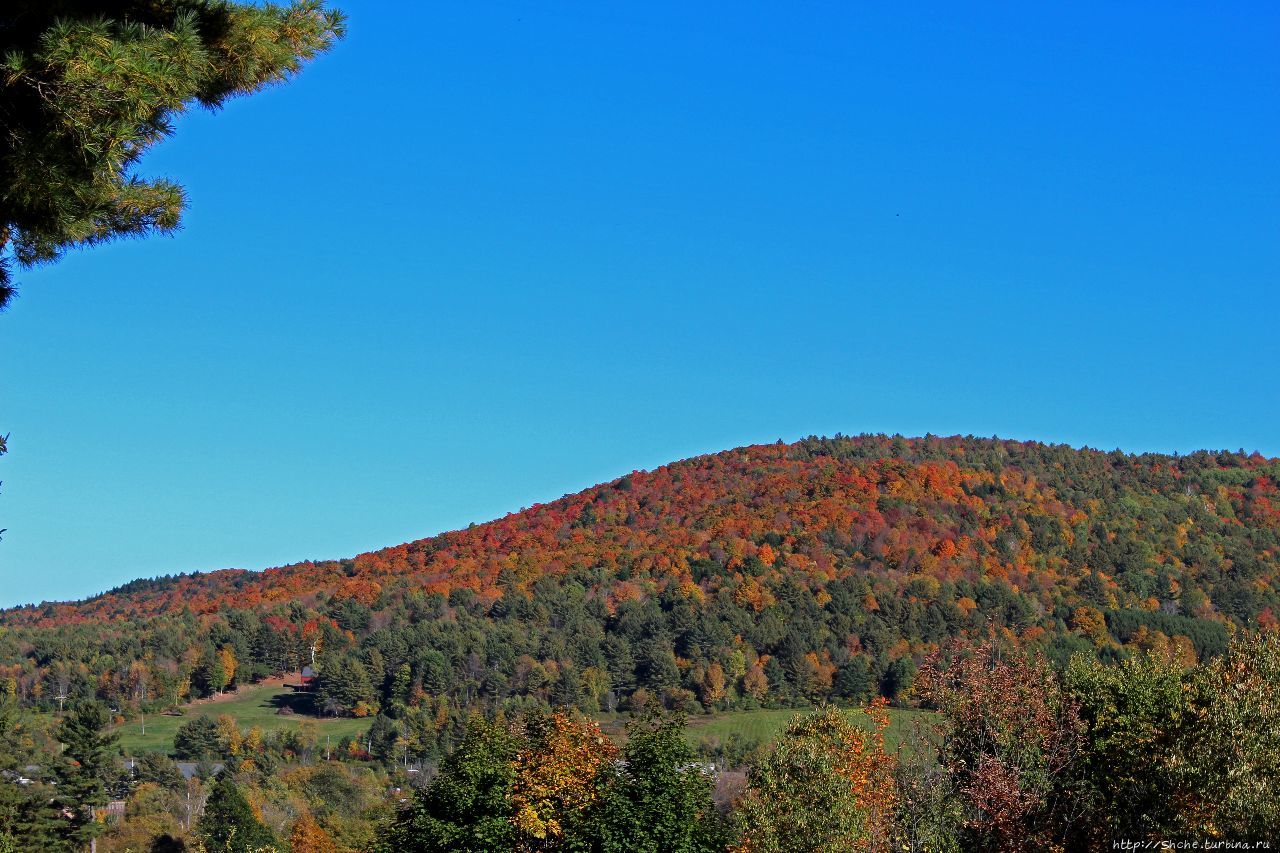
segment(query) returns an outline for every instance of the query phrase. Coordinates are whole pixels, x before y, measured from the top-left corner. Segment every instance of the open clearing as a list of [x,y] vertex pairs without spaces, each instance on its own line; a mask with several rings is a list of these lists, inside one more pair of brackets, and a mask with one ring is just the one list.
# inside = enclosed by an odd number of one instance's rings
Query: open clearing
[[218,717],[225,714],[235,718],[240,729],[245,730],[257,726],[267,733],[300,728],[305,721],[313,724],[322,744],[326,734],[335,742],[344,736],[364,733],[372,722],[368,719],[344,718],[322,718],[302,713],[283,715],[276,713],[283,707],[299,708],[301,697],[276,682],[249,686],[213,700],[186,705],[182,716],[148,715],[146,719],[146,734],[142,734],[140,720],[134,719],[114,728],[120,734],[120,749],[128,755],[150,752],[172,752],[175,733],[182,724],[198,716]]
[[[326,735],[335,743],[343,737],[363,734],[372,722],[368,719],[317,717],[307,713],[309,698],[294,693],[277,680],[244,688],[233,693],[185,706],[183,716],[147,715],[145,736],[139,720],[131,720],[113,729],[120,735],[120,749],[128,755],[150,752],[172,752],[174,735],[182,724],[198,716],[217,717],[224,714],[233,717],[242,731],[256,726],[266,733],[300,728],[304,723],[312,724],[322,743]],[[793,717],[813,711],[802,709],[768,709],[693,715],[688,718],[686,737],[693,746],[706,742],[725,742],[734,732],[749,740],[769,741],[777,737]],[[916,721],[927,722],[930,713],[908,709],[889,709],[890,724],[885,734],[887,748],[892,751],[909,736]],[[597,718],[611,739],[620,740],[625,736],[626,714],[601,714]],[[852,713],[852,718],[857,724],[869,727],[869,719],[859,713]],[[283,707],[291,707],[296,713],[284,716],[277,712]]]

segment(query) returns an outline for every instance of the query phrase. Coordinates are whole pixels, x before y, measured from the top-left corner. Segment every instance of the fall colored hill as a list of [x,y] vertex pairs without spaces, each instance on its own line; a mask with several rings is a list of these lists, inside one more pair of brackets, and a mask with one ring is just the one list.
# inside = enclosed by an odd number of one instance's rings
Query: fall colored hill
[[31,703],[47,702],[55,670],[68,669],[99,695],[127,682],[125,661],[146,660],[149,673],[169,673],[175,700],[222,679],[261,677],[315,660],[323,678],[359,665],[355,685],[328,685],[333,710],[346,713],[446,696],[455,704],[533,696],[587,706],[625,702],[639,689],[670,704],[709,707],[900,692],[923,654],[952,638],[994,634],[1012,644],[1041,647],[1058,660],[1077,650],[1113,659],[1140,645],[1191,659],[1215,655],[1241,625],[1274,623],[1280,600],[1280,461],[1242,452],[1137,455],[975,437],[839,437],[741,448],[640,472],[470,528],[337,561],[301,563],[260,572],[224,571],[136,581],[84,602],[43,604],[0,612],[0,676]]

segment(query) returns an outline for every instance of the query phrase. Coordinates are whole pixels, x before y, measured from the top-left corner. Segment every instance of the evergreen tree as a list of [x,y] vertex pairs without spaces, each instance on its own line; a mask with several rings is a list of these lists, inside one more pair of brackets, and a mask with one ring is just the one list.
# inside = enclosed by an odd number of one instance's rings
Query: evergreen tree
[[27,850],[79,852],[85,846],[81,840],[68,837],[66,821],[54,798],[54,791],[44,785],[21,786],[0,781],[0,853],[17,853]]
[[393,701],[404,703],[409,702],[412,685],[412,672],[410,664],[406,663],[401,664],[396,670],[390,686],[390,696]]
[[658,691],[666,687],[676,686],[680,685],[680,673],[670,643],[659,637],[649,641],[642,647],[640,657],[643,680],[646,687]]
[[836,695],[844,698],[856,700],[864,700],[870,697],[874,684],[871,672],[865,657],[857,656],[844,665],[840,667],[833,684]]
[[107,781],[116,777],[117,768],[114,756],[117,735],[105,733],[109,717],[104,707],[96,701],[78,702],[58,727],[58,737],[65,748],[58,769],[59,781],[57,799],[72,816],[66,831],[67,837],[74,843],[86,845],[101,827],[93,819],[93,808],[108,802]]
[[511,849],[513,837],[509,801],[514,775],[513,763],[520,745],[519,739],[501,726],[478,717],[472,720],[459,747],[441,763],[439,774],[427,790],[416,792],[413,805],[401,813],[380,839],[380,849],[386,853],[466,853]]
[[[60,809],[53,799],[53,790],[43,784],[23,785],[12,784],[4,777],[0,777],[0,853],[30,849],[55,851],[76,849],[79,845],[71,846],[60,834],[65,825]],[[0,698],[0,771],[19,774],[26,765],[39,759],[33,751],[27,723],[19,714],[15,703],[10,697]]]
[[219,755],[222,751],[216,723],[207,716],[201,715],[181,725],[176,732],[174,739],[174,754],[181,759],[199,760]]
[[0,309],[13,294],[7,263],[13,258],[21,268],[56,259],[69,248],[177,228],[184,203],[183,188],[168,180],[143,180],[132,171],[144,152],[172,132],[174,119],[192,103],[213,108],[235,96],[250,93],[297,74],[304,61],[329,48],[343,32],[343,17],[315,0],[299,0],[286,6],[215,0],[124,0],[108,4],[52,0],[9,0],[0,6],[0,52],[4,65],[0,83],[0,229]]
[[219,775],[214,783],[197,828],[199,834],[210,853],[255,853],[263,848],[274,849],[275,840],[270,830],[259,821],[245,797],[227,773]]
[[322,655],[316,695],[316,702],[322,711],[330,713],[349,713],[361,707],[369,709],[375,708],[378,699],[367,665],[350,653]]
[[887,669],[881,683],[881,694],[891,700],[896,699],[904,695],[910,687],[916,675],[916,666],[910,657],[903,657],[893,661]]
[[397,758],[397,743],[399,732],[396,723],[386,715],[380,714],[375,717],[368,733],[369,751],[374,758],[387,763],[394,763]]
[[150,782],[172,791],[180,791],[185,789],[185,779],[173,760],[166,755],[159,753],[146,753],[137,762],[134,768],[134,776],[137,782],[141,783]]

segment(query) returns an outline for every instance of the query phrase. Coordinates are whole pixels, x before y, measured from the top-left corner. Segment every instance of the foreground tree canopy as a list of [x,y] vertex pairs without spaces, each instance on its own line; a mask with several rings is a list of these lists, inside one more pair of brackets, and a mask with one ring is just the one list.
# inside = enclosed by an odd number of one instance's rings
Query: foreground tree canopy
[[193,103],[214,109],[235,96],[250,93],[295,75],[305,61],[328,49],[343,32],[343,16],[314,0],[301,0],[285,6],[198,0],[117,0],[111,3],[76,0],[15,0],[0,5],[0,236],[0,309],[12,298],[11,261],[23,268],[58,258],[67,249],[123,237],[170,231],[178,226],[185,201],[182,188],[171,180],[140,178],[133,169],[147,149],[172,132],[174,118]]
[[684,720],[680,715],[647,715],[632,719],[625,748],[620,749],[605,738],[595,722],[558,712],[550,714],[534,709],[513,723],[472,718],[460,746],[442,761],[431,786],[419,790],[395,820],[382,828],[379,850],[388,853],[422,853],[508,850],[528,852],[543,850],[667,853],[708,853],[725,850],[731,839],[730,826],[712,803],[712,774],[698,762],[682,735]]
[[207,724],[212,739],[189,779],[169,757],[153,754],[125,763],[102,702],[76,702],[61,718],[25,712],[0,691],[0,852],[80,853],[92,842],[101,853],[188,851],[263,853],[432,853],[570,851],[601,853],[1021,853],[1025,851],[1114,851],[1128,844],[1163,850],[1170,841],[1201,839],[1201,849],[1261,849],[1280,832],[1280,631],[1241,631],[1222,656],[1191,666],[1156,650],[1109,664],[1079,653],[1063,666],[999,641],[953,642],[922,660],[910,698],[922,710],[890,712],[882,698],[856,711],[828,705],[795,714],[770,744],[745,755],[711,760],[683,715],[652,708],[631,716],[625,730],[572,709],[525,701],[485,714],[465,712],[447,749],[411,769],[400,752],[414,723],[378,716],[366,732],[331,749],[305,730],[246,731],[229,715]]

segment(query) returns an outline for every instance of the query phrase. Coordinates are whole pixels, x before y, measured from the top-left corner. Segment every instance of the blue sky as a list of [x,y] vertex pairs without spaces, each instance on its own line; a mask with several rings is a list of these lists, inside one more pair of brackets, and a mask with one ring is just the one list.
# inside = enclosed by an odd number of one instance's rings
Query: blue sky
[[12,434],[0,471],[0,604],[81,597],[139,576],[344,556],[488,519],[644,467],[737,445],[840,431],[994,435],[1141,451],[1240,446],[1280,456],[1280,158],[1280,15],[1273,4],[983,4],[963,12],[954,4],[414,4],[347,0],[349,38],[290,84],[181,121],[178,134],[145,160],[142,172],[176,177],[189,189],[190,211],[178,235],[94,249],[21,276],[22,295],[0,321],[0,430]]

